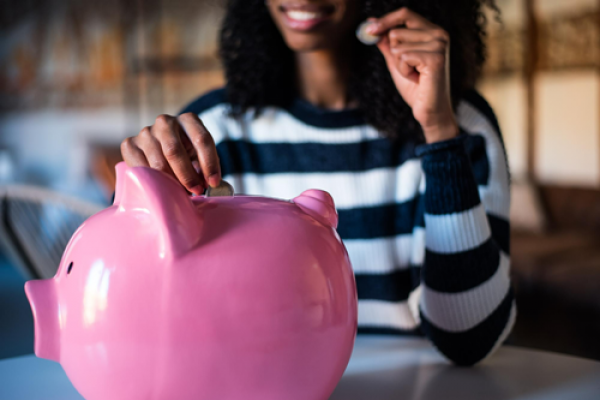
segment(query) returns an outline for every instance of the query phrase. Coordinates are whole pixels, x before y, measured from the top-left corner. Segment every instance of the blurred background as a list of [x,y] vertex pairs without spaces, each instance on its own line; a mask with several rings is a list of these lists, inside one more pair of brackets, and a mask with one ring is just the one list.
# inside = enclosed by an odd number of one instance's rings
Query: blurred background
[[[159,113],[177,113],[189,100],[224,83],[217,54],[217,32],[224,10],[224,0],[105,0],[98,2],[78,0],[7,0],[0,7],[0,359],[33,352],[33,323],[22,285],[27,279],[52,276],[69,237],[86,217],[109,204],[114,186],[114,164],[120,160],[119,143],[152,122]],[[512,271],[520,314],[509,343],[600,359],[600,236],[600,0],[497,0],[503,21],[500,25],[490,13],[489,58],[478,88],[494,108],[502,128],[513,178],[512,235]]]

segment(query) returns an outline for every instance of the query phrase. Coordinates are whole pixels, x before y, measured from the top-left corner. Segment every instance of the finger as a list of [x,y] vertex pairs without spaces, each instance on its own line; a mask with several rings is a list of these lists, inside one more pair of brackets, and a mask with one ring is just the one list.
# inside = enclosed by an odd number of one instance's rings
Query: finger
[[449,43],[449,36],[443,29],[428,29],[426,30],[418,29],[396,28],[390,30],[387,35],[388,35],[392,44],[399,43],[426,42],[436,40],[446,44]]
[[180,138],[188,155],[192,161],[192,163],[195,159],[197,162],[198,157],[197,156],[196,151],[188,136],[185,132],[178,119]]
[[415,83],[419,83],[419,80],[420,76],[417,70],[416,69],[401,58],[398,59],[397,68],[398,70],[403,77]]
[[[202,176],[202,172],[199,161],[196,159],[192,159],[192,165],[196,171],[200,176]],[[206,186],[205,184],[204,186]]]
[[176,177],[165,157],[164,157],[162,148],[159,142],[151,133],[147,134],[141,133],[136,140],[137,146],[144,154],[146,160],[150,168],[161,171],[170,175]]
[[392,53],[391,54],[391,49],[389,37],[387,35],[382,37],[382,38],[376,45],[379,49],[384,57],[388,66],[392,66],[395,65],[395,61],[396,59]]
[[208,186],[205,179],[198,159],[198,155],[193,145],[188,136],[180,124],[179,128],[180,138],[192,163],[194,169],[200,178],[202,187],[206,188]]
[[396,43],[392,43],[390,47],[390,52],[396,56],[400,55],[407,52],[415,51],[434,52],[438,52],[444,54],[446,50],[446,44],[441,42],[437,40],[426,42]]
[[193,145],[188,136],[180,124],[180,138],[182,141],[187,153],[190,158],[192,165],[194,169],[198,174],[202,182],[202,186],[205,188],[208,186],[206,182],[198,159],[198,155]]
[[401,54],[402,59],[410,65],[416,68],[425,66],[430,67],[435,67],[443,65],[445,62],[446,58],[443,53],[436,52],[416,51],[412,51]]
[[148,162],[143,152],[137,146],[133,137],[129,137],[122,142],[120,148],[123,159],[129,167],[139,167],[137,166],[149,167]]
[[367,30],[370,34],[376,35],[381,34],[393,28],[403,25],[410,29],[430,29],[437,28],[437,26],[433,24],[423,17],[407,8],[405,7],[387,14],[372,23]]
[[400,56],[402,61],[403,62],[412,67],[420,74],[427,74],[431,75],[438,74],[442,71],[446,70],[447,57],[443,53],[436,52],[412,51],[404,53]]
[[211,186],[215,187],[219,185],[221,181],[221,176],[220,163],[215,144],[212,137],[196,114],[190,113],[179,115],[178,120],[185,133],[191,142],[196,152],[201,169],[206,182]]
[[194,169],[191,161],[180,138],[180,130],[177,120],[173,117],[162,115],[157,118],[152,130],[153,136],[155,136],[160,144],[164,156],[170,167],[181,184],[189,191],[197,195],[201,194],[204,190],[200,176]]
[[387,66],[390,71],[395,70],[400,70],[401,66],[400,65],[400,60],[399,56],[396,56],[391,52],[390,41],[387,35],[382,37],[382,38],[377,44],[377,46],[383,55],[386,62]]

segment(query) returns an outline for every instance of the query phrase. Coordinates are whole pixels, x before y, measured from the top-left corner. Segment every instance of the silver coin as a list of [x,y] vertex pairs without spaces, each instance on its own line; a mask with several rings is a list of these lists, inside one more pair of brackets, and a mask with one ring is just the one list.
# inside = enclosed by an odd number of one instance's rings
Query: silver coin
[[380,38],[379,36],[369,34],[366,30],[367,28],[372,22],[368,21],[364,21],[364,22],[360,24],[356,31],[356,35],[359,41],[366,45],[373,45],[379,42]]
[[221,180],[220,184],[216,187],[208,187],[205,193],[205,197],[215,197],[234,196],[234,190],[233,186],[224,180]]

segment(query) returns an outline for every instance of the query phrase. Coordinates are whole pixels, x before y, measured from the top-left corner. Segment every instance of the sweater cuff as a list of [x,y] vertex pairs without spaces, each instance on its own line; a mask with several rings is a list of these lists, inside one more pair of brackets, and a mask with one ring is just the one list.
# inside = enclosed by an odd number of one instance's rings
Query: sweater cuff
[[417,156],[421,157],[425,155],[449,149],[455,149],[458,147],[464,148],[464,142],[466,139],[468,134],[463,130],[461,128],[459,134],[455,137],[447,140],[436,142],[429,144],[422,144],[416,147],[415,151]]
[[435,215],[461,212],[472,208],[480,204],[480,199],[476,182],[473,173],[470,161],[465,150],[465,142],[469,135],[461,130],[460,136],[444,141],[417,146],[416,155],[422,158],[422,167],[425,174],[426,185],[425,198],[425,213]]

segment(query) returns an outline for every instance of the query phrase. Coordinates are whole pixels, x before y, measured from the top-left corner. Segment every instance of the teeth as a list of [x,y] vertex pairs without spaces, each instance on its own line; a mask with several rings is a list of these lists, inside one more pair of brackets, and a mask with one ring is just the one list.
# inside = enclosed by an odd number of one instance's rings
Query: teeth
[[314,12],[300,11],[287,11],[287,15],[292,19],[300,21],[305,21],[319,18],[323,16],[323,13]]

